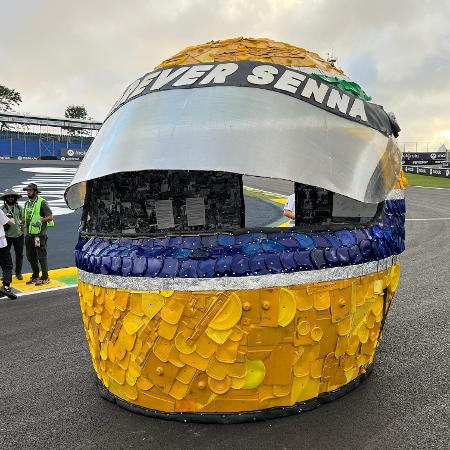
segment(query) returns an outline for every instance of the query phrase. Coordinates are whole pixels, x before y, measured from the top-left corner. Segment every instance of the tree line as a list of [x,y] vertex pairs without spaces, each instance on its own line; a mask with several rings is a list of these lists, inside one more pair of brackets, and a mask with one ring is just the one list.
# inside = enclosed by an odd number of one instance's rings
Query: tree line
[[[8,87],[4,85],[0,84],[0,112],[5,112],[12,111],[19,106],[22,102],[22,98],[20,93],[14,89]],[[87,108],[83,105],[72,105],[67,106],[64,112],[64,116],[67,118],[76,119],[91,119],[88,115]]]

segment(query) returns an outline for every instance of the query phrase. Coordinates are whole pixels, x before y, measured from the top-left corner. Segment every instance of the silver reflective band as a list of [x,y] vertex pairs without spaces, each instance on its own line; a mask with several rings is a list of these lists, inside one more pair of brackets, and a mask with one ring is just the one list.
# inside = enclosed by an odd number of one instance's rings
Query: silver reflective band
[[381,260],[357,265],[309,271],[289,273],[239,277],[201,278],[158,278],[136,277],[126,277],[111,275],[95,274],[78,269],[78,280],[91,284],[110,288],[136,290],[149,291],[161,290],[192,291],[245,290],[289,286],[346,279],[376,273],[388,269],[400,261],[398,255]]
[[228,86],[217,86],[204,89],[180,89],[157,92],[139,97],[125,104],[107,119],[96,137],[66,193],[66,200],[70,208],[76,209],[84,203],[85,187],[83,182],[115,173],[145,170],[188,170],[221,171],[288,180],[318,186],[367,203],[377,203],[384,200],[399,176],[401,165],[400,151],[395,142],[377,130],[343,118],[291,97],[267,90]]
[[386,199],[387,200],[403,200],[405,197],[405,190],[403,189],[394,189],[390,191]]

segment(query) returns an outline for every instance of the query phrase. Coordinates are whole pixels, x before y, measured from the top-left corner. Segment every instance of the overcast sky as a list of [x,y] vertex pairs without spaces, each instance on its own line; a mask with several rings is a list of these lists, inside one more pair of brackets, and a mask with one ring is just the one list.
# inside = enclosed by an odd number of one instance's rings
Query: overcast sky
[[402,129],[400,141],[450,141],[450,0],[179,0],[38,0],[0,0],[2,20],[0,30],[0,83],[21,92],[23,102],[19,111],[52,116],[62,116],[68,104],[84,104],[92,118],[102,120],[126,85],[175,53],[188,46],[215,40],[241,36],[271,38],[316,51],[324,57],[332,50],[344,72],[361,85],[374,101],[395,112]]

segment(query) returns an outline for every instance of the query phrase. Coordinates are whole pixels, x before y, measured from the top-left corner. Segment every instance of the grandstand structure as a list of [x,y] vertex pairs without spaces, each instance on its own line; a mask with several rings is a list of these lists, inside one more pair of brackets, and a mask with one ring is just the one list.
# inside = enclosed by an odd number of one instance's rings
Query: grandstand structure
[[[101,122],[90,120],[63,118],[55,118],[11,112],[0,112],[0,160],[14,159],[82,159],[102,124]],[[399,145],[403,153],[412,152],[424,152],[428,153],[447,151],[446,143],[442,141],[423,140],[425,141],[400,141]],[[79,155],[73,158],[71,155]]]
[[71,159],[71,155],[76,157],[72,159],[79,159],[76,155],[80,157],[86,152],[95,136],[103,123],[97,121],[65,118],[55,118],[40,116],[7,112],[0,112],[0,159]]
[[447,149],[449,143],[443,140],[439,141],[433,140],[424,140],[422,141],[414,140],[411,141],[399,141],[399,146],[402,152],[427,152],[432,153],[430,152],[446,151],[441,148]]

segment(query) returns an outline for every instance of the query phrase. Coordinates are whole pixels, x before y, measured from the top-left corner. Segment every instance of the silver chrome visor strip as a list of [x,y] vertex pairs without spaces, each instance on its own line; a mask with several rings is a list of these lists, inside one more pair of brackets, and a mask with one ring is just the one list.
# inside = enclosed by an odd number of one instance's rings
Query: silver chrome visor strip
[[126,277],[91,273],[78,269],[78,280],[94,285],[111,288],[130,290],[150,291],[163,290],[190,291],[246,290],[297,285],[321,282],[326,282],[362,276],[386,270],[396,264],[400,256],[396,255],[382,260],[356,265],[301,272],[239,277],[203,278],[162,278]]
[[405,197],[405,190],[403,189],[392,189],[389,193],[386,198],[386,200],[403,200]]
[[398,178],[401,167],[401,153],[393,139],[374,129],[346,119],[289,96],[270,91],[243,87],[219,86],[205,89],[180,89],[157,92],[139,97],[125,104],[105,121],[65,194],[68,206],[75,210],[84,204],[85,181],[116,173],[146,170],[187,170],[220,171],[282,179],[318,186],[367,203],[377,203],[384,200]]

